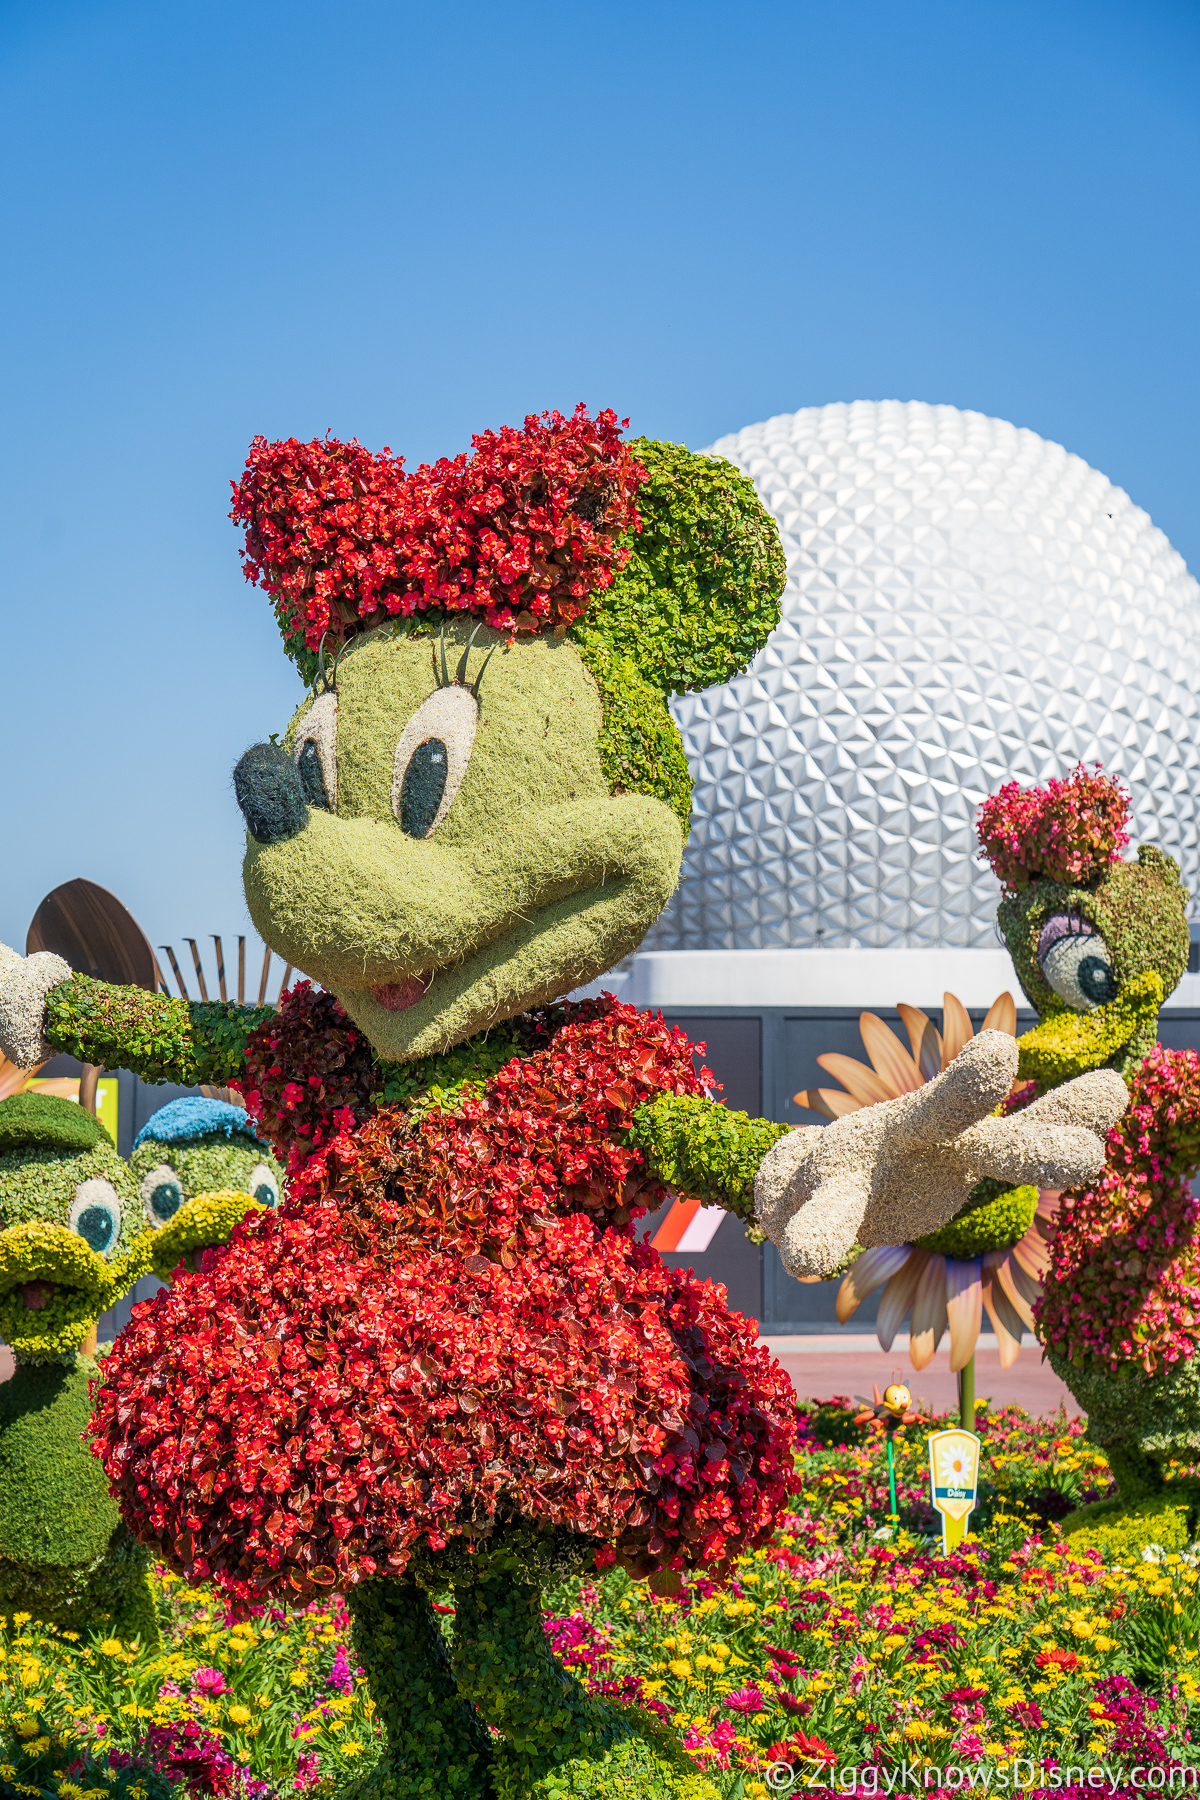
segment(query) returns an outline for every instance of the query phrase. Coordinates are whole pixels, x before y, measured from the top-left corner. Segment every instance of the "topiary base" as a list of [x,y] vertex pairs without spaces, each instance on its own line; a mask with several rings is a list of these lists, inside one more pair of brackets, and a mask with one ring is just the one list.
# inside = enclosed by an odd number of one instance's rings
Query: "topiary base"
[[139,1637],[144,1647],[157,1646],[160,1634],[148,1579],[149,1552],[132,1538],[109,1491],[103,1468],[84,1442],[92,1411],[90,1388],[99,1371],[94,1363],[77,1356],[69,1362],[45,1364],[20,1360],[12,1377],[0,1387],[0,1611],[26,1611],[45,1623],[76,1630],[100,1629],[127,1640]]
[[1200,1524],[1200,1482],[1184,1481],[1170,1483],[1156,1494],[1129,1502],[1116,1497],[1094,1502],[1069,1514],[1060,1527],[1073,1548],[1097,1548],[1119,1562],[1140,1561],[1143,1549],[1152,1545],[1168,1552],[1184,1551],[1195,1540]]
[[1200,1357],[1191,1357],[1152,1377],[1132,1362],[1113,1371],[1099,1363],[1077,1365],[1048,1348],[1046,1359],[1088,1415],[1088,1439],[1103,1448],[1119,1444],[1151,1455],[1200,1453]]

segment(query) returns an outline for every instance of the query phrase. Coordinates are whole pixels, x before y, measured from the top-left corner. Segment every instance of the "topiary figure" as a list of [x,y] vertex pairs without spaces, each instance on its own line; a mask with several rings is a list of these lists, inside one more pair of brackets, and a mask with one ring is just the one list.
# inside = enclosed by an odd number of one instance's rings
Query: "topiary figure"
[[1194,1052],[1169,1052],[1156,1042],[1158,1008],[1179,983],[1188,955],[1187,898],[1175,860],[1151,844],[1139,846],[1136,861],[1121,861],[1129,799],[1117,781],[1079,766],[1068,779],[1027,791],[1011,783],[980,810],[980,842],[1006,888],[997,917],[1023,989],[1040,1022],[1020,1039],[1020,1075],[1031,1083],[1026,1093],[1042,1093],[1084,1071],[1106,1066],[1120,1071],[1131,1092],[1130,1109],[1109,1132],[1106,1164],[1099,1181],[1064,1193],[1042,1295],[1033,1308],[1039,1336],[1053,1367],[1088,1413],[1090,1435],[1107,1453],[1124,1504],[1161,1489],[1164,1462],[1172,1452],[1192,1461],[1200,1447],[1200,1367],[1196,1225],[1200,1210],[1189,1183],[1200,1162],[1200,1060]]
[[153,1114],[135,1138],[131,1164],[147,1219],[155,1233],[151,1245],[151,1265],[160,1280],[169,1281],[178,1267],[199,1268],[205,1250],[226,1243],[233,1228],[251,1210],[278,1206],[283,1172],[244,1108],[211,1098],[186,1097],[168,1103]]
[[[713,1795],[651,1720],[592,1698],[546,1654],[538,1594],[548,1574],[613,1559],[668,1592],[686,1568],[720,1569],[770,1531],[787,1491],[794,1412],[788,1380],[715,1285],[666,1269],[635,1226],[676,1185],[751,1218],[756,1204],[794,1264],[816,1266],[910,1217],[913,1157],[926,1176],[917,1210],[927,1230],[948,1219],[980,1176],[1076,1179],[1101,1165],[1098,1137],[1126,1097],[1119,1080],[1092,1076],[1012,1122],[986,1120],[1016,1072],[1012,1042],[985,1032],[922,1094],[816,1132],[795,1132],[724,1109],[683,1034],[612,1000],[558,1003],[635,948],[675,887],[686,826],[688,770],[666,698],[743,669],[775,623],[784,570],[778,534],[749,482],[728,464],[669,445],[623,444],[614,415],[580,412],[475,439],[474,454],[413,472],[354,443],[255,443],[233,512],[247,527],[247,573],[265,585],[310,690],[283,737],[247,752],[233,778],[248,828],[244,892],[265,941],[308,974],[274,1015],[105,987],[38,956],[0,971],[0,1041],[14,1053],[45,1042],[180,1082],[235,1083],[290,1170],[287,1203],[238,1225],[228,1250],[141,1308],[114,1353],[96,1424],[107,1467],[134,1528],[182,1571],[251,1598],[345,1591],[389,1743],[371,1788],[389,1796]],[[447,1648],[428,1595],[441,1582],[456,1589],[455,1637]]]
[[149,1267],[148,1228],[131,1174],[93,1114],[64,1099],[24,1092],[0,1102],[0,1335],[14,1349],[16,1371],[0,1388],[0,1612],[28,1611],[40,1619],[71,1627],[105,1623],[121,1636],[156,1641],[155,1614],[146,1577],[149,1554],[133,1537],[110,1493],[104,1471],[82,1444],[92,1411],[96,1320]]

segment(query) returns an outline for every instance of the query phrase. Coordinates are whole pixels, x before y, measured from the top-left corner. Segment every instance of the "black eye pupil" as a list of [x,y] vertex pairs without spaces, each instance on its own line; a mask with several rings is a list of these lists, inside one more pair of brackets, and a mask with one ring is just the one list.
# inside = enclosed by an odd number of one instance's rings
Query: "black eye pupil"
[[178,1210],[182,1202],[182,1193],[180,1188],[172,1183],[162,1183],[154,1188],[151,1198],[152,1207],[157,1217],[164,1220],[174,1215]]
[[315,739],[309,738],[302,747],[297,764],[306,801],[311,806],[331,811],[319,750]]
[[263,1206],[273,1207],[277,1201],[274,1189],[264,1182],[257,1185],[254,1191],[254,1196]]
[[431,738],[418,745],[410,758],[401,786],[399,820],[402,830],[415,838],[424,838],[431,828],[444,794],[448,774],[446,745],[443,740]]
[[1078,970],[1078,981],[1081,990],[1088,999],[1099,1005],[1115,999],[1117,992],[1117,981],[1113,970],[1101,957],[1092,955],[1082,958]]
[[108,1210],[100,1206],[93,1205],[85,1208],[79,1216],[77,1224],[77,1230],[87,1244],[96,1252],[101,1252],[108,1246],[113,1236],[114,1225],[112,1217]]

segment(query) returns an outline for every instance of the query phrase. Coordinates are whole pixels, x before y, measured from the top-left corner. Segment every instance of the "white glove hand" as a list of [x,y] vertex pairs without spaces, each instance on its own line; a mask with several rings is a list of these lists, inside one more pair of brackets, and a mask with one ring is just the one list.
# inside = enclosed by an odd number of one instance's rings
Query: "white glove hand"
[[827,1127],[803,1127],[780,1139],[761,1165],[755,1184],[755,1214],[792,1276],[824,1277],[836,1269],[855,1242],[865,1247],[910,1242],[950,1221],[981,1177],[1060,1189],[1090,1182],[1100,1174],[1106,1155],[1104,1135],[1128,1107],[1128,1090],[1115,1070],[1095,1070],[1064,1084],[1009,1118],[990,1117],[1017,1077],[1018,1049],[1013,1037],[990,1029],[975,1036],[943,1073],[913,1093],[849,1113]]
[[71,976],[72,969],[64,959],[51,952],[38,952],[26,959],[0,943],[0,1050],[17,1068],[32,1069],[56,1054],[42,1036],[45,998],[49,992]]

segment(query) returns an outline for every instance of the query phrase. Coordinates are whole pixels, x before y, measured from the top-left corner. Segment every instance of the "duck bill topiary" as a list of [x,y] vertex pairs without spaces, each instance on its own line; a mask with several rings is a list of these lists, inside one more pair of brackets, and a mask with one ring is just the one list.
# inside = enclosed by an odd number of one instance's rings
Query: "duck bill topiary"
[[1163,980],[1152,968],[1133,978],[1114,1001],[1087,1014],[1075,1011],[1058,1001],[1042,1021],[1019,1038],[1019,1078],[1051,1087],[1087,1070],[1104,1066],[1116,1068],[1122,1075],[1138,1065],[1156,1042],[1159,1011],[1163,1001]]
[[252,1196],[243,1192],[227,1190],[195,1196],[186,1202],[170,1222],[154,1234],[150,1241],[152,1271],[159,1280],[169,1284],[182,1272],[196,1272],[202,1267],[205,1253],[228,1243],[237,1225],[253,1214],[267,1210]]
[[145,1239],[111,1262],[98,1255],[76,1233],[44,1221],[34,1220],[0,1231],[0,1335],[22,1360],[69,1360],[89,1336],[99,1316],[150,1267]]

